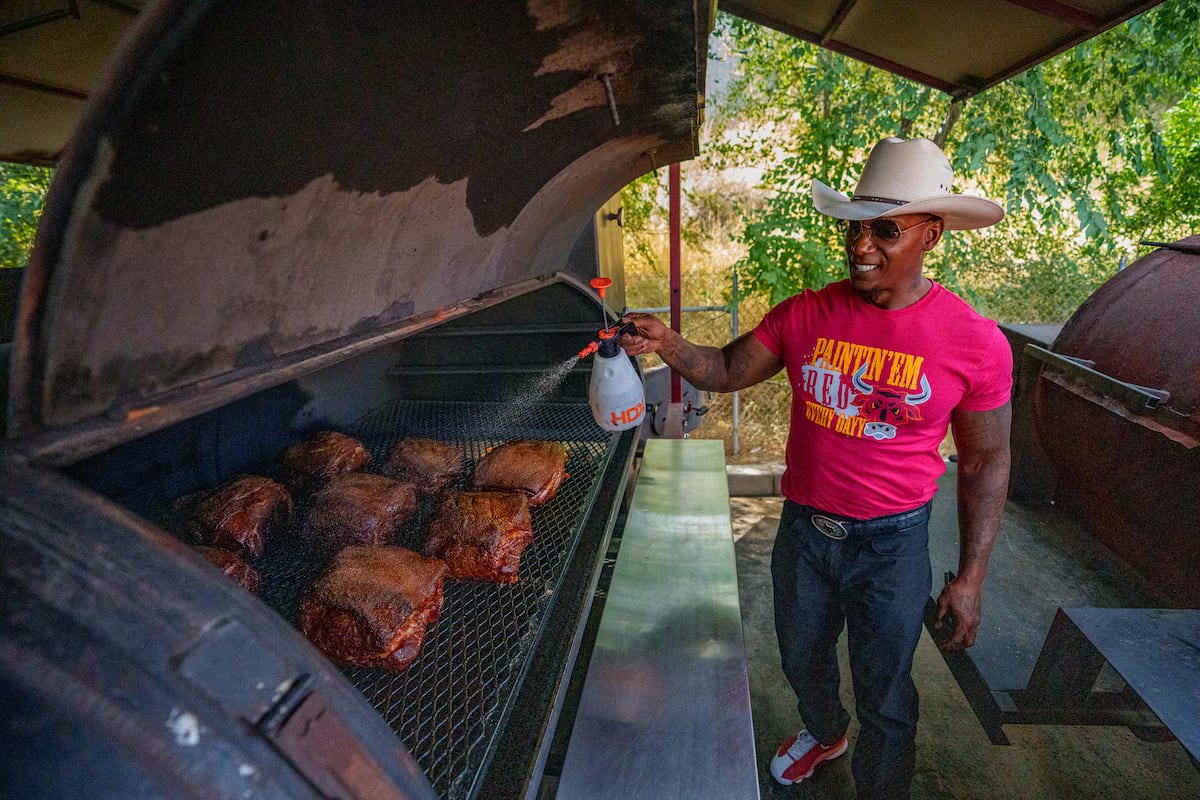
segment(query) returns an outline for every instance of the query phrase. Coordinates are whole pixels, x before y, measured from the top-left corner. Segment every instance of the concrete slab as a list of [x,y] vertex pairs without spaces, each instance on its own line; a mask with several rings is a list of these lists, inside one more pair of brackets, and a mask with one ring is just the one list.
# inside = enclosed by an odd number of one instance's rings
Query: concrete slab
[[776,494],[777,480],[769,465],[743,465],[735,464],[726,466],[729,492],[730,496],[743,496],[747,497],[762,496],[771,496]]
[[[921,719],[918,731],[917,773],[912,788],[912,800],[983,800],[1087,798],[1091,800],[1153,800],[1200,797],[1200,774],[1179,742],[1144,742],[1121,727],[1006,726],[1011,745],[992,745],[932,640],[923,633],[914,660],[914,678],[921,695]],[[781,740],[795,732],[800,723],[793,693],[782,673],[774,630],[769,562],[783,498],[759,496],[730,499],[746,650],[749,663],[751,700],[760,775],[760,798],[795,800],[799,798],[851,800],[855,795],[850,766],[852,754],[819,767],[812,778],[795,787],[777,785],[768,772],[769,759]],[[935,502],[939,536],[938,557],[947,559],[953,546],[954,484],[948,475]],[[852,717],[849,735],[852,749],[858,733],[843,634],[839,647],[843,677],[842,698]],[[988,580],[1009,580],[1008,570],[1041,569],[1033,559],[1014,561],[1009,554],[997,556]],[[985,589],[984,624],[1005,626],[1006,611],[1000,590],[989,596]],[[997,547],[1008,550],[1032,546],[1019,533],[1028,527],[1021,509],[1010,506],[1009,512],[1021,517]],[[1044,531],[1037,540],[1057,538]]]

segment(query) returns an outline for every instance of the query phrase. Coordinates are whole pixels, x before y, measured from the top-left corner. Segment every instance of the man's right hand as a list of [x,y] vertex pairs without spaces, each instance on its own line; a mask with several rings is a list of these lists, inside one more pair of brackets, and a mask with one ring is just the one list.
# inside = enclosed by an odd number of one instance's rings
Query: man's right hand
[[635,356],[658,352],[665,339],[675,334],[660,320],[652,314],[634,312],[622,316],[622,322],[632,322],[637,329],[637,335],[624,334],[618,342],[628,355]]

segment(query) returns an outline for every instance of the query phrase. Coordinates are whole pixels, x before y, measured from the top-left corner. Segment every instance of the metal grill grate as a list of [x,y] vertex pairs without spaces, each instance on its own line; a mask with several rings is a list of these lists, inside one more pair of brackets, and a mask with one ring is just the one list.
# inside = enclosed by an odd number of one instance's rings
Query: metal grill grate
[[[596,426],[586,405],[542,403],[521,405],[449,402],[394,402],[372,411],[349,430],[372,452],[375,466],[383,463],[392,444],[407,436],[427,437],[460,444],[472,465],[491,447],[521,438],[562,441],[568,449],[568,478],[550,503],[531,509],[534,539],[521,558],[519,582],[509,585],[448,578],[442,617],[430,628],[418,658],[403,672],[349,667],[344,672],[396,732],[442,798],[470,797],[519,685],[592,505],[617,437]],[[326,568],[328,563],[294,548],[277,548],[258,564],[264,579],[263,598],[294,624],[303,590]],[[399,544],[418,550],[430,510],[424,507]]]

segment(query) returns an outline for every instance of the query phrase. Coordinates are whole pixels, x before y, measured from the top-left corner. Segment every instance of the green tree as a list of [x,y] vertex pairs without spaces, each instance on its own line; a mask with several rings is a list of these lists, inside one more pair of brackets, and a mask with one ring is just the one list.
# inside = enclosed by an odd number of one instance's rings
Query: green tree
[[1163,144],[1173,169],[1164,174],[1157,175],[1147,203],[1141,207],[1140,225],[1150,231],[1161,231],[1161,238],[1168,240],[1199,232],[1193,224],[1189,229],[1188,221],[1194,218],[1200,206],[1200,86],[1191,91],[1186,98],[1163,115]]
[[52,173],[51,169],[0,162],[0,268],[23,266],[27,263]]
[[812,209],[809,186],[815,177],[844,192],[851,189],[871,144],[886,136],[925,136],[943,144],[958,176],[957,190],[980,193],[1003,202],[1010,215],[997,227],[980,232],[953,232],[927,262],[931,274],[971,300],[986,313],[1010,321],[1064,320],[1122,262],[1137,257],[1140,239],[1171,239],[1200,230],[1200,205],[1193,194],[1197,181],[1196,120],[1189,93],[1200,81],[1200,0],[1172,0],[994,88],[961,102],[916,83],[738,19],[722,17],[718,32],[739,62],[725,102],[714,112],[735,120],[736,132],[714,143],[725,161],[754,160],[768,167],[763,186],[770,198],[759,210],[747,212],[743,238],[749,253],[740,265],[747,289],[778,300],[805,286],[821,286],[845,273],[835,226]]

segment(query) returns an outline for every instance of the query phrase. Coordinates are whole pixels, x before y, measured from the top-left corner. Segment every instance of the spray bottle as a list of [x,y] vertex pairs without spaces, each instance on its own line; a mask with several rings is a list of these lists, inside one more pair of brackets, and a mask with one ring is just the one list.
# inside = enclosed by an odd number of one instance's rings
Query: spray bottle
[[[602,328],[595,339],[577,355],[581,359],[596,353],[589,388],[589,403],[594,419],[601,428],[610,431],[624,431],[642,423],[645,408],[643,384],[631,360],[620,347],[619,340],[622,335],[637,333],[632,322]],[[604,290],[612,282],[604,278],[596,278],[590,284],[599,291],[602,303]]]

